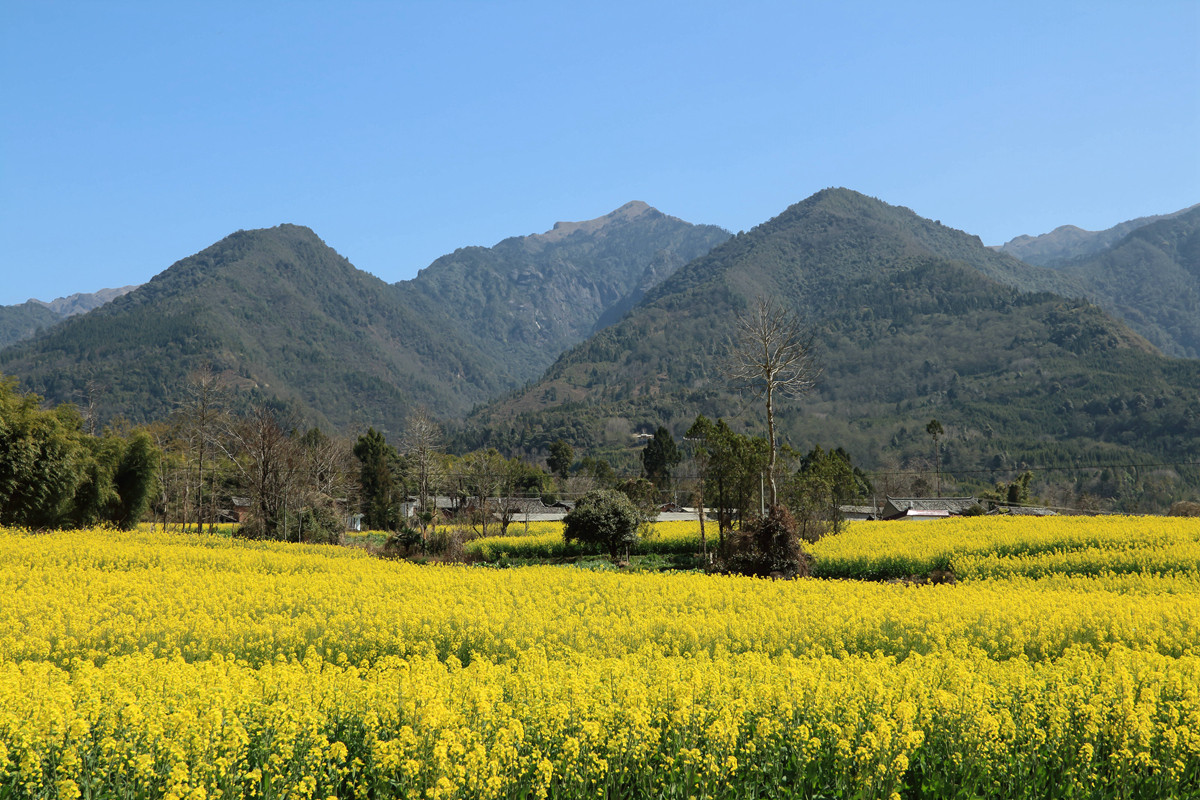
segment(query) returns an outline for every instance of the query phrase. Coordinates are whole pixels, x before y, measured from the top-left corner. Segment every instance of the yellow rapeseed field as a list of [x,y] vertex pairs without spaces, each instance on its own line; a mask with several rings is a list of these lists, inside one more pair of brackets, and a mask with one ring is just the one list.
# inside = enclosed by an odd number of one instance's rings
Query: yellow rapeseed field
[[[550,567],[419,566],[373,559],[358,549],[245,542],[201,535],[89,531],[41,535],[0,530],[0,798],[657,797],[1200,797],[1200,576],[1188,565],[1079,575],[1060,567],[1039,580],[1028,570],[982,569],[979,578],[950,587],[842,581],[777,582],[696,574],[628,574]],[[1083,527],[1038,533],[1043,521],[1024,521],[1025,535],[1017,527],[940,528],[954,557],[1038,557],[1073,550],[1120,547],[1107,519],[1088,536]],[[1161,519],[1159,539],[1152,521],[1133,521],[1130,536],[1158,558],[1187,539]],[[844,546],[871,547],[862,530],[878,530],[880,548],[899,554],[890,529],[855,526]],[[897,524],[922,541],[937,539],[940,523]],[[991,549],[962,546],[983,536]],[[1003,553],[995,543],[1026,542]],[[919,544],[915,560],[935,548]]]

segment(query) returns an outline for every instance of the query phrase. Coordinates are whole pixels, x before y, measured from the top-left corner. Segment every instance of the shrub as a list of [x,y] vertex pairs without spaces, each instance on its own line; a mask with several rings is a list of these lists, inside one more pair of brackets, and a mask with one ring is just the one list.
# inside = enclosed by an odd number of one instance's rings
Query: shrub
[[615,561],[622,547],[627,550],[638,541],[638,528],[642,518],[638,510],[625,494],[620,492],[602,489],[588,492],[564,518],[564,541],[569,544],[573,542],[605,548]]
[[753,576],[790,578],[810,575],[811,560],[801,547],[797,524],[787,508],[777,505],[770,508],[766,517],[753,520],[743,525],[742,529],[727,536],[719,556],[718,567],[723,571]]

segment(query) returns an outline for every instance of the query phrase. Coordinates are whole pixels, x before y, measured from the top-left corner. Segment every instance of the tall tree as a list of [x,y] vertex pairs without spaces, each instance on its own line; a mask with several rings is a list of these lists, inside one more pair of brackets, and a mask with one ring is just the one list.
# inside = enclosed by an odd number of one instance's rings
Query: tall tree
[[391,531],[396,529],[400,521],[399,517],[400,491],[396,470],[398,454],[386,441],[384,435],[370,427],[367,432],[359,437],[352,451],[360,463],[360,483],[364,521],[368,529]]
[[[229,439],[234,449],[227,451],[238,471],[242,490],[248,494],[251,502],[251,520],[240,527],[241,533],[251,538],[287,540],[289,536],[288,523],[291,518],[299,518],[301,488],[299,482],[303,472],[303,457],[299,448],[288,432],[292,426],[282,424],[274,411],[266,406],[257,406],[245,417],[233,421],[229,429]],[[301,532],[297,528],[297,539]]]
[[124,530],[132,529],[149,508],[155,487],[157,469],[162,453],[156,448],[150,435],[144,431],[138,431],[132,435],[125,449],[113,479],[116,491],[117,500],[112,519],[117,526]]
[[425,409],[418,408],[410,414],[401,445],[402,452],[406,456],[417,491],[420,512],[419,517],[423,542],[427,537],[427,530],[434,517],[436,502],[431,504],[431,499],[435,498],[438,485],[443,478],[441,446],[441,429]]
[[707,541],[705,527],[705,485],[711,465],[711,457],[709,440],[714,430],[713,422],[699,414],[685,435],[685,442],[689,443],[696,466],[698,485],[696,496],[696,503],[700,532],[701,554],[707,561]]
[[677,445],[668,429],[660,425],[652,438],[643,450],[641,456],[644,476],[661,492],[671,489],[673,471],[680,462],[682,457]]
[[482,536],[488,536],[488,522],[499,487],[504,483],[507,466],[505,459],[494,449],[471,451],[459,462],[466,491],[472,499],[480,518],[482,529]]
[[[194,497],[194,505],[185,499],[184,528],[188,525],[187,515],[193,507],[198,530],[207,519],[210,527],[215,523],[215,494],[211,486],[208,494],[209,506],[206,513],[205,502],[206,467],[208,469],[207,480],[215,483],[215,469],[212,464],[212,455],[218,451],[216,439],[224,426],[224,408],[227,397],[227,388],[224,379],[206,364],[189,374],[184,388],[185,396],[178,410],[182,420],[181,430],[187,443],[188,479],[185,485],[185,498]],[[189,477],[195,474],[194,484]]]
[[563,480],[567,479],[568,471],[574,459],[574,453],[570,444],[561,438],[554,441],[550,446],[547,462],[550,472]]
[[944,432],[943,425],[935,418],[930,420],[926,427],[926,431],[931,437],[933,441],[936,476],[937,495],[941,497],[940,454],[939,441]]
[[760,296],[752,308],[737,321],[730,365],[731,380],[738,388],[764,398],[767,419],[770,454],[767,472],[769,483],[769,505],[776,506],[778,497],[776,477],[778,461],[778,450],[775,432],[775,403],[777,398],[797,397],[811,391],[819,374],[814,359],[814,335],[795,314],[771,298]]

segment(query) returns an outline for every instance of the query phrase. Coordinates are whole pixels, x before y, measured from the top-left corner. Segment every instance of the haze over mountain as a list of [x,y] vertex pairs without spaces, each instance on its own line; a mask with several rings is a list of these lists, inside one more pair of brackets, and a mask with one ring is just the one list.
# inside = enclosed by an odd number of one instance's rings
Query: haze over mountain
[[308,229],[293,225],[237,233],[176,264],[126,296],[0,352],[0,371],[21,377],[24,385],[54,402],[77,401],[88,392],[103,420],[120,414],[137,423],[165,417],[178,402],[189,373],[208,363],[248,396],[280,402],[309,421],[349,432],[373,426],[397,432],[411,409],[419,404],[444,417],[462,416],[473,406],[535,377],[560,351],[589,334],[603,316],[729,234],[711,226],[693,226],[635,202],[594,221],[561,224],[545,235],[507,239],[494,249],[466,248],[435,262],[412,281],[391,285],[354,268]]
[[847,447],[859,462],[876,467],[894,457],[915,457],[930,452],[924,425],[935,416],[946,426],[944,464],[988,482],[992,471],[1033,465],[1194,460],[1200,449],[1200,362],[1167,359],[1142,337],[1089,303],[1015,287],[1052,284],[1059,275],[985,248],[977,238],[921,218],[914,213],[844,189],[824,190],[684,267],[651,292],[627,317],[561,356],[540,381],[473,414],[466,441],[512,448],[533,437],[544,443],[561,436],[585,450],[622,458],[632,432],[664,423],[680,436],[697,413],[730,418],[742,429],[762,432],[760,404],[729,394],[722,370],[734,321],[758,295],[772,297],[810,319],[818,333],[824,374],[813,396],[783,407],[779,418],[787,439],[801,449],[817,444]]
[[93,293],[78,293],[48,301],[31,299],[22,304],[0,306],[0,349],[16,342],[31,337],[40,330],[71,316],[89,311],[133,290],[137,286],[127,286],[113,289],[102,289]]
[[1070,261],[1092,256],[1112,246],[1137,229],[1158,221],[1175,217],[1196,209],[1200,206],[1191,207],[1169,214],[1147,216],[1123,222],[1103,231],[1088,231],[1073,225],[1062,225],[1048,233],[1037,235],[1020,235],[993,249],[1002,250],[1028,263],[1040,266],[1058,266]]

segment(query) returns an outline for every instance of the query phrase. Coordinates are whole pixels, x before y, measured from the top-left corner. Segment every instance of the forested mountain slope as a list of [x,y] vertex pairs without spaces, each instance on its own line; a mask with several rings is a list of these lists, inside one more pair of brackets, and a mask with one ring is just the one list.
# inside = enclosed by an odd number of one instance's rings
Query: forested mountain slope
[[1111,247],[1137,229],[1158,221],[1172,218],[1196,209],[1200,206],[1193,206],[1170,214],[1148,216],[1126,221],[1102,231],[1088,231],[1073,225],[1062,225],[1048,233],[1037,235],[1021,235],[994,249],[1006,252],[1027,263],[1042,266],[1059,266],[1068,262],[1093,256]]
[[112,289],[103,289],[93,293],[77,293],[48,302],[34,299],[21,304],[0,307],[0,349],[24,339],[30,338],[38,332],[68,317],[89,311],[133,290],[135,285]]
[[[24,386],[55,402],[89,400],[104,421],[118,414],[139,423],[165,417],[180,400],[189,373],[209,364],[237,387],[241,401],[256,398],[281,403],[309,422],[351,433],[373,427],[397,433],[411,410],[418,405],[447,420],[465,415],[472,407],[533,379],[562,351],[591,333],[606,315],[616,315],[685,262],[729,237],[721,228],[692,225],[633,202],[595,221],[560,224],[546,234],[508,239],[493,248],[466,248],[438,260],[412,281],[391,285],[355,268],[308,229],[293,225],[239,232],[174,265],[138,289],[90,313],[74,317],[32,339],[0,351],[0,372],[19,376]],[[34,303],[27,311],[35,330],[50,310]]]
[[1149,343],[1095,306],[1044,292],[1027,292],[1003,284],[1024,273],[1036,283],[1046,279],[1036,269],[985,248],[979,240],[852,191],[826,189],[684,267],[656,289],[626,318],[563,355],[539,382],[473,415],[466,436],[511,448],[534,435],[549,440],[561,436],[581,447],[623,457],[630,431],[667,423],[679,437],[697,413],[732,418],[743,429],[762,432],[760,404],[729,393],[722,371],[735,318],[759,295],[776,298],[805,316],[817,328],[822,377],[812,396],[784,407],[781,416],[786,438],[796,447],[845,445],[860,462],[874,466],[931,452],[924,425],[935,416],[946,426],[945,465],[983,481],[1019,465],[1193,461],[1200,452],[1200,363],[1165,358]]
[[408,406],[416,402],[462,411],[502,387],[476,349],[402,305],[392,286],[353,267],[306,227],[283,225],[269,229],[237,232],[192,257],[181,260],[138,289],[90,313],[71,318],[37,338],[0,351],[0,371],[20,377],[24,386],[56,402],[77,400],[91,385],[102,419],[118,413],[137,423],[165,417],[179,400],[189,372],[207,363],[249,395],[282,402],[311,420],[336,427],[399,426]]
[[22,304],[0,306],[0,349],[22,340],[30,338],[38,332],[60,321],[62,317],[49,308],[35,300],[30,300]]
[[651,289],[684,264],[729,238],[729,233],[715,226],[693,225],[660,212],[642,202],[631,202],[600,218],[583,222],[559,222],[547,233],[505,239],[493,247],[466,247],[438,259],[412,280],[396,285],[406,304],[430,314],[441,315],[494,360],[505,377],[520,383],[537,378],[557,355],[602,327],[616,321]]
[[1140,227],[1108,248],[1093,256],[1059,265],[1059,271],[1084,287],[1087,297],[1119,316],[1167,354],[1193,358],[1200,357],[1200,206]]

